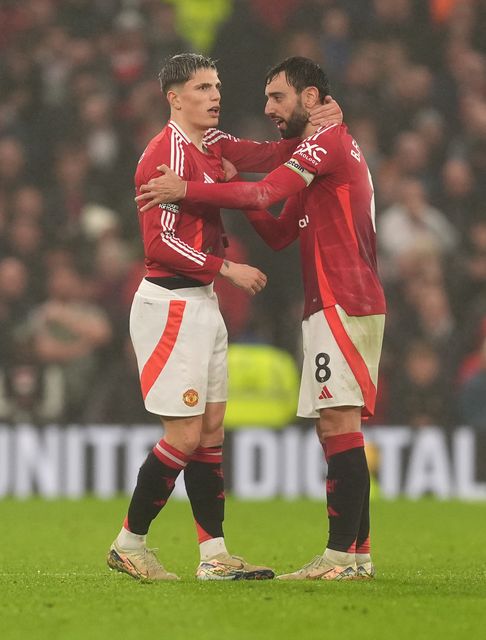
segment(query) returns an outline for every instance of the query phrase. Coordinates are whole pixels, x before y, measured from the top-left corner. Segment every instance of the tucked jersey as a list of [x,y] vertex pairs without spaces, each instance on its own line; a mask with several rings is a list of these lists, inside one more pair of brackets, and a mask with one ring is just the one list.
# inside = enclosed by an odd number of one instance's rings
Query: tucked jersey
[[[144,246],[145,264],[148,276],[185,276],[206,284],[211,283],[221,267],[224,254],[222,221],[220,215],[219,206],[199,204],[184,201],[179,203],[165,203],[154,207],[143,213],[139,212],[139,222]],[[164,163],[185,180],[206,183],[216,183],[225,180],[221,160],[223,156],[233,163],[239,171],[269,172],[287,160],[298,144],[298,140],[261,143],[240,139],[216,129],[209,129],[204,138],[205,154],[197,148],[176,122],[170,121],[162,131],[149,142],[139,161],[135,176],[136,194],[140,195],[140,187],[152,178],[161,176],[156,167]]]
[[287,162],[258,183],[239,182],[222,185],[200,185],[188,182],[186,198],[195,202],[207,202],[233,208],[262,209],[284,198],[289,198],[280,217],[275,218],[265,211],[251,212],[248,216],[260,234],[270,246],[279,249],[300,237],[302,267],[305,295],[304,318],[323,308],[339,304],[348,315],[357,316],[380,314],[385,312],[384,295],[377,271],[375,219],[373,187],[369,170],[361,150],[344,125],[333,125],[321,129],[301,142]]

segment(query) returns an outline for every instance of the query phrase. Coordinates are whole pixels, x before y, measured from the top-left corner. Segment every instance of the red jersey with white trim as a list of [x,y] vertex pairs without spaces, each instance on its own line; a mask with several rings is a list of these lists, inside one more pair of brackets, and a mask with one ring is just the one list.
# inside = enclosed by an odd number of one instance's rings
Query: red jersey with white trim
[[333,125],[320,129],[300,144],[286,166],[299,173],[310,185],[295,195],[292,214],[294,228],[298,230],[305,295],[305,318],[323,308],[339,304],[348,315],[357,316],[383,314],[386,310],[384,295],[377,271],[374,192],[371,176],[365,159],[358,145],[349,133],[345,125]]
[[300,236],[305,298],[304,318],[321,309],[339,304],[348,315],[357,316],[381,314],[385,312],[384,293],[377,274],[374,198],[371,177],[361,150],[344,125],[332,125],[321,129],[301,142],[289,160],[258,183],[233,182],[219,185],[205,185],[187,182],[186,201],[205,202],[233,208],[262,209],[284,198],[289,198],[280,217],[275,219],[268,212],[260,211],[249,215],[256,229],[271,247],[282,248]]
[[285,140],[260,142],[238,138],[215,128],[210,128],[206,133],[203,140],[204,145],[219,157],[223,157],[231,161],[239,171],[245,172],[266,173],[271,171],[289,159],[301,141],[297,138]]
[[[204,205],[185,202],[173,204],[169,203],[156,206],[143,213],[139,212],[139,221],[145,252],[145,265],[149,276],[170,276],[179,275],[195,279],[205,284],[209,284],[220,270],[224,253],[223,240],[223,231],[219,208],[213,205]],[[140,187],[151,179],[161,175],[156,166],[164,163],[184,179],[210,183],[225,180],[220,158],[211,152],[202,153],[175,122],[169,121],[162,131],[150,141],[140,159],[135,175],[136,193],[140,195]]]
[[[162,204],[138,215],[145,252],[145,262],[148,276],[162,276],[183,275],[207,284],[212,281],[220,269],[224,252],[222,239],[223,231],[219,207],[184,202]],[[157,165],[166,164],[185,180],[208,183],[224,181],[221,158],[225,157],[233,163],[239,171],[269,172],[290,158],[299,143],[298,139],[260,143],[235,137],[217,129],[208,129],[202,141],[208,153],[201,152],[175,122],[169,121],[166,127],[150,141],[140,159],[135,176],[137,196],[141,185],[160,175]]]

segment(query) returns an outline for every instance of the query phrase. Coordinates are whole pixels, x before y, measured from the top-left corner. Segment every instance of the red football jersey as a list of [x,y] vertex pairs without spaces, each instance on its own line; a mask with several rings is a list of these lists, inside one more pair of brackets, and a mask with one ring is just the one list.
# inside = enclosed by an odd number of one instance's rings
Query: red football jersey
[[[143,213],[139,212],[139,221],[144,247],[147,276],[166,276],[181,275],[195,279],[205,284],[211,283],[221,267],[224,252],[222,223],[218,206],[195,204],[185,201],[158,205]],[[150,141],[140,159],[135,175],[136,193],[140,195],[140,186],[147,183],[150,179],[159,176],[158,165],[165,164],[186,180],[207,183],[225,181],[220,157],[225,156],[241,171],[268,172],[287,160],[297,145],[298,140],[262,143],[239,139],[216,129],[209,129],[203,141],[208,153],[203,153],[194,145],[178,124],[170,120],[162,131]]]
[[[270,246],[279,249],[300,237],[305,297],[304,318],[325,307],[338,304],[350,315],[362,316],[384,313],[386,308],[383,291],[377,272],[375,220],[373,189],[370,173],[361,150],[344,125],[332,125],[321,129],[301,143],[287,162],[258,183],[235,182],[223,185],[199,185],[188,182],[186,199],[198,202],[209,202],[232,208],[262,209],[283,198],[290,196],[279,218],[273,218],[267,211],[251,212],[248,216],[257,230]],[[308,185],[305,189],[302,180]]]
[[238,138],[222,131],[212,128],[207,131],[203,141],[206,147],[219,157],[223,157],[231,161],[240,172],[266,173],[270,172],[289,159],[300,142],[298,138],[286,140],[259,142]]
[[289,205],[287,213],[300,239],[301,260],[305,294],[305,318],[322,308],[339,304],[348,315],[359,316],[385,313],[386,308],[383,290],[377,271],[374,193],[371,176],[364,157],[357,143],[348,132],[346,125],[334,125],[319,130],[300,144],[286,165],[307,179],[304,172],[308,173],[309,186],[295,195]]

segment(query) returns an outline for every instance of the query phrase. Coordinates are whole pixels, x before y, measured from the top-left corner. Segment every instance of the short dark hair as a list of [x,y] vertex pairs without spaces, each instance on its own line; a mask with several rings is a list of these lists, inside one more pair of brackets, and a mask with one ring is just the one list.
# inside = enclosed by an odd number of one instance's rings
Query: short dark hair
[[215,61],[208,57],[199,54],[191,53],[183,53],[172,56],[166,60],[158,76],[162,92],[165,94],[172,85],[184,83],[191,79],[194,74],[200,69],[213,69],[217,71]]
[[298,56],[294,56],[286,59],[282,62],[269,70],[265,79],[266,86],[279,74],[284,72],[286,77],[287,83],[294,88],[300,94],[306,88],[312,86],[318,89],[321,103],[328,94],[330,90],[328,77],[317,63],[310,59]]

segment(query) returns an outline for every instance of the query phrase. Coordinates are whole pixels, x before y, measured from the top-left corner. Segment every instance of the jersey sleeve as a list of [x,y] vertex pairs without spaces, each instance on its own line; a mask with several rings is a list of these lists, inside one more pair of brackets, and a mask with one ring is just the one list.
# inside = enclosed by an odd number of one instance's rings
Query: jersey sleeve
[[[173,228],[176,212],[165,205],[166,209],[159,205],[152,208],[142,214],[142,229],[145,257],[149,260],[162,266],[175,274],[187,276],[198,280],[206,284],[212,282],[220,270],[223,262],[223,258],[199,251],[185,242],[177,235],[177,231]],[[169,205],[173,207],[177,205]]]
[[279,216],[275,218],[268,210],[255,210],[245,211],[245,215],[252,225],[255,230],[265,242],[268,246],[277,251],[285,248],[297,239],[299,234],[298,219],[301,211],[298,202],[298,198],[294,196],[289,198],[286,202]]
[[239,171],[247,172],[266,173],[270,172],[289,159],[299,144],[299,138],[270,142],[257,142],[250,140],[238,138],[216,129],[209,129],[204,138],[204,144],[218,156],[226,158],[232,162]]
[[310,185],[315,175],[325,175],[332,172],[341,160],[341,147],[338,143],[339,137],[336,135],[339,131],[339,125],[334,124],[319,130],[314,134],[303,140],[294,151],[291,158],[285,165],[296,172]]
[[339,125],[331,125],[318,131],[301,142],[295,150],[290,159],[270,173],[262,180],[256,183],[238,182],[223,184],[201,184],[193,182],[187,182],[186,193],[185,197],[192,201],[210,204],[221,207],[245,209],[265,209],[279,201],[296,194],[303,189],[309,186],[317,175],[325,175],[332,172],[342,161],[341,147],[338,140]]
[[190,181],[186,183],[186,199],[196,202],[211,204],[215,206],[233,209],[266,209],[273,204],[296,194],[307,186],[306,181],[297,173],[285,165],[282,165],[259,182],[236,182],[213,184],[206,184]]
[[[212,282],[219,271],[223,262],[222,258],[199,251],[182,240],[177,233],[177,219],[181,213],[182,203],[164,203],[155,206],[143,213],[139,212],[144,248],[144,253],[147,260],[158,264],[169,271],[196,279],[206,284]],[[156,170],[157,165],[166,162],[179,176],[184,177],[184,159],[181,153],[171,155],[169,146],[164,153],[158,155],[156,159],[142,167],[136,174],[136,190],[138,195],[141,185],[161,173]]]

